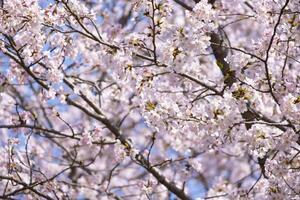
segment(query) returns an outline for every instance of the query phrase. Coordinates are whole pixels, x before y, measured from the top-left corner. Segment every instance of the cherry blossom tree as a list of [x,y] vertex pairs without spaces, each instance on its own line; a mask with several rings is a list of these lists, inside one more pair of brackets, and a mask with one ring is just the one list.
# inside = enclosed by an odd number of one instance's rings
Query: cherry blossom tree
[[115,199],[119,200],[144,199],[300,199],[300,1],[294,0],[97,0],[0,0],[0,199]]

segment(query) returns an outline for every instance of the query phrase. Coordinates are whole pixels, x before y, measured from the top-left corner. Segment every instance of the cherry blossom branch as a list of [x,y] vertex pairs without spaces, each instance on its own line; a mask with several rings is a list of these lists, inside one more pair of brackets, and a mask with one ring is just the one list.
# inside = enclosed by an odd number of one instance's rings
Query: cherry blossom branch
[[7,199],[5,198],[10,198],[10,196],[13,196],[20,192],[28,189],[29,190],[41,197],[42,197],[48,200],[53,200],[53,198],[49,197],[50,196],[44,194],[40,192],[33,188],[37,185],[36,184],[30,185],[27,184],[21,181],[17,180],[12,177],[4,176],[0,175],[0,179],[4,180],[8,180],[16,183],[23,186],[23,187],[12,192],[7,194],[5,194],[2,196],[0,196],[0,198]]
[[189,75],[183,73],[179,73],[175,72],[175,74],[179,75],[192,81],[202,86],[203,87],[208,89],[212,91],[217,95],[218,95],[222,96],[223,94],[224,93],[217,90],[213,87],[208,85],[205,83],[204,83],[201,81]]
[[[192,199],[186,195],[183,191],[173,184],[166,180],[166,178],[160,174],[157,170],[152,167],[151,166],[151,165],[143,155],[139,154],[136,158],[140,163],[142,166],[146,168],[148,172],[150,172],[153,176],[157,178],[158,181],[179,197],[183,199]],[[118,129],[110,123],[108,119],[104,118],[101,116],[93,114],[83,107],[71,100],[67,97],[66,101],[71,105],[72,105],[78,108],[90,116],[102,122],[116,137],[116,138],[120,140],[122,144],[130,149],[133,149],[123,135],[121,135]],[[97,114],[102,114],[102,112],[92,103],[91,103],[85,95],[81,95],[84,100],[94,109]],[[38,82],[40,85],[48,90],[49,88],[48,86],[44,84],[40,84],[40,82]],[[29,75],[32,76],[35,80],[37,79],[34,74],[30,71]],[[27,68],[23,66],[26,64],[25,63],[19,62],[18,62],[23,68]],[[71,88],[72,86],[68,81],[65,81]]]
[[279,103],[274,93],[273,88],[271,81],[271,79],[268,66],[269,53],[271,49],[273,43],[277,30],[278,27],[280,23],[281,19],[282,16],[286,7],[288,6],[289,0],[286,0],[285,3],[281,9],[280,12],[279,16],[274,28],[273,33],[270,40],[268,47],[266,51],[266,57],[264,61],[265,69],[266,76],[270,91],[271,94],[276,103],[279,104]]
[[[189,200],[192,198],[185,194],[183,190],[179,188],[174,184],[170,182],[153,167],[152,165],[141,153],[137,153],[134,158],[138,161],[139,165],[143,166],[146,170],[150,173],[163,185],[169,190],[175,194],[175,195],[184,200]],[[75,102],[69,98],[66,99],[66,100],[68,104],[72,105],[76,107],[88,115],[98,120],[104,124],[115,136],[118,140],[120,140],[123,145],[129,150],[127,151],[133,151],[134,149],[126,137],[120,133],[119,129],[110,123],[109,120],[101,116],[92,113],[82,106]]]
[[[66,9],[75,19],[80,26],[85,32],[89,37],[89,38],[94,40],[98,42],[103,45],[104,45],[113,49],[120,49],[117,46],[109,44],[101,40],[101,37],[98,30],[97,33],[99,34],[100,38],[97,37],[86,28],[79,17],[75,14],[68,4],[68,1],[63,0],[60,2],[62,2]],[[83,33],[79,31],[72,28],[74,30],[80,33]],[[89,20],[91,20],[90,17]],[[59,2],[58,0],[56,1]]]

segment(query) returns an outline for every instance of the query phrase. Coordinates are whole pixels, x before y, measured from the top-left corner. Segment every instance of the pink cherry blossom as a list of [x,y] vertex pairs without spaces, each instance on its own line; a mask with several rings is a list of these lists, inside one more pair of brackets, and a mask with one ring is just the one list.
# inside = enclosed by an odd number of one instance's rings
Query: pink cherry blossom
[[91,0],[87,1],[71,0],[2,0],[0,7],[0,199],[176,199],[299,199],[300,189],[300,67],[300,3],[295,0],[263,0],[259,1],[217,0]]

